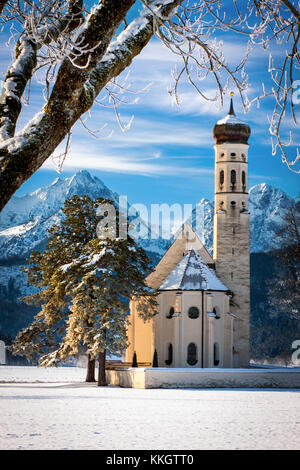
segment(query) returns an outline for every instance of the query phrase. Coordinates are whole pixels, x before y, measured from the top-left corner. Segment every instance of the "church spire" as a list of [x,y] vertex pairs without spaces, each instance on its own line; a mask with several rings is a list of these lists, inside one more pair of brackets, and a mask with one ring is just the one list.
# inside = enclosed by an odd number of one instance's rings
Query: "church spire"
[[233,100],[234,92],[230,92],[230,106],[229,113],[227,114],[235,116],[235,114],[233,106]]
[[249,125],[236,117],[233,106],[233,99],[234,93],[230,91],[230,106],[229,113],[222,119],[218,121],[214,127],[213,134],[215,140],[217,144],[230,143],[243,143],[247,144],[251,133]]

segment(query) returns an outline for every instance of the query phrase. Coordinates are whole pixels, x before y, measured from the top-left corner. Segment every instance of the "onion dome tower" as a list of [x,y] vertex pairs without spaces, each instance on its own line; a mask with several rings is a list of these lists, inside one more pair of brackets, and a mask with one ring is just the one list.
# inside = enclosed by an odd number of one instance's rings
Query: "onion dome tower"
[[233,93],[230,93],[230,109],[226,117],[218,121],[214,127],[213,134],[216,143],[215,148],[215,199],[214,222],[214,257],[217,275],[230,290],[232,295],[231,300],[230,312],[234,315],[235,320],[233,348],[233,367],[247,367],[249,363],[249,336],[250,314],[250,254],[248,196],[248,140],[250,136],[250,126],[236,117],[233,107]]

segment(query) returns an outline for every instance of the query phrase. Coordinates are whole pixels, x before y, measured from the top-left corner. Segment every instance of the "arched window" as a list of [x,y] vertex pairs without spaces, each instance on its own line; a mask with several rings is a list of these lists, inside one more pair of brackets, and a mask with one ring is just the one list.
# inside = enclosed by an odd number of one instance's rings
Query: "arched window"
[[198,362],[197,353],[197,347],[195,343],[191,343],[188,345],[187,352],[187,363],[192,366],[196,364]]
[[171,307],[167,316],[165,317],[169,319],[172,318],[175,312],[174,307]]
[[245,190],[246,184],[246,175],[245,171],[242,171],[242,180],[243,190]]
[[221,172],[220,170],[219,181],[221,187],[224,183],[224,170],[221,170]]
[[171,365],[173,361],[173,347],[171,343],[169,343],[168,348],[168,358],[169,359],[165,360],[166,365]]
[[215,319],[220,319],[221,318],[219,312],[218,314],[218,310],[215,308],[213,308],[213,312],[215,315]]
[[235,170],[231,170],[231,183],[232,185],[236,184],[236,172]]
[[219,344],[218,343],[214,343],[214,366],[218,366],[220,362],[219,348]]
[[193,306],[189,308],[188,313],[188,317],[192,319],[195,319],[199,317],[199,309],[197,307]]

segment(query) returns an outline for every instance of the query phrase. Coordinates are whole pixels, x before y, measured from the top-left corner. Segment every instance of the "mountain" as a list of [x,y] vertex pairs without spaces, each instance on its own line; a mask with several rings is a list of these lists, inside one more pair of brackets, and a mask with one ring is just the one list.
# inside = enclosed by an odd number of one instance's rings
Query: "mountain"
[[287,209],[295,204],[294,200],[279,189],[265,183],[264,183],[253,186],[249,191],[250,232],[250,253],[269,252],[272,248],[276,247],[276,234],[281,226],[282,226],[283,218]]
[[202,198],[197,204],[194,208],[191,215],[186,222],[189,222],[200,237],[202,242],[212,255],[213,249],[213,223],[214,203]]
[[[110,190],[99,178],[91,176],[89,172],[82,170],[69,178],[61,179],[57,178],[51,185],[39,189],[30,194],[20,197],[14,196],[0,214],[0,260],[23,259],[27,257],[33,249],[40,249],[45,245],[47,238],[47,231],[54,223],[58,224],[62,217],[62,210],[65,200],[76,194],[80,196],[86,194],[93,199],[100,197],[109,198],[118,203],[118,194]],[[282,191],[264,183],[252,187],[249,192],[250,230],[251,252],[266,252],[270,251],[275,235],[282,223],[282,219],[287,208],[293,204],[293,199],[289,197]],[[203,198],[195,207],[188,220],[195,229],[210,252],[212,252],[213,238],[213,203]],[[160,238],[140,241],[143,247],[147,250],[161,256],[168,247],[171,241]]]
[[[11,262],[18,259],[23,260],[28,256],[32,250],[42,249],[47,241],[47,231],[54,223],[58,225],[63,215],[62,210],[65,200],[76,194],[80,196],[86,194],[93,199],[100,197],[111,199],[118,204],[119,197],[117,193],[111,191],[99,178],[91,176],[89,172],[83,170],[78,172],[71,177],[63,179],[57,178],[49,185],[21,197],[14,196],[0,214],[0,260]],[[282,191],[265,183],[251,187],[249,194],[250,228],[250,253],[267,252],[272,249],[277,232],[281,225],[286,209],[294,203],[293,199],[289,197]],[[213,218],[214,204],[203,197],[193,210],[188,221],[198,233],[208,250],[212,253],[213,243]],[[160,237],[153,239],[140,240],[140,244],[149,252],[153,254],[156,262],[158,257],[162,256],[172,241]]]
[[89,195],[93,199],[99,197],[108,198],[118,202],[118,195],[107,188],[101,180],[96,177],[92,177],[87,171],[83,170],[73,175],[72,177],[63,179],[57,178],[48,186],[38,189],[30,194],[19,197],[13,196],[9,202],[0,214],[0,259],[23,258],[27,257],[33,249],[37,249],[41,248],[45,245],[47,238],[47,231],[54,223],[58,224],[62,217],[62,210],[65,200],[75,195],[81,196],[85,194]]

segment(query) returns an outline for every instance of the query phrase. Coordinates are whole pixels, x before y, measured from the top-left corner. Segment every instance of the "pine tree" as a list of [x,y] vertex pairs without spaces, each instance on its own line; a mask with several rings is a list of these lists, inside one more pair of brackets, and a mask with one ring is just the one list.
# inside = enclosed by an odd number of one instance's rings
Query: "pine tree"
[[98,357],[99,365],[99,385],[105,385],[105,355],[107,351],[111,353],[120,353],[127,345],[127,332],[129,305],[131,296],[140,297],[144,310],[139,313],[145,320],[155,313],[155,296],[145,283],[145,278],[150,271],[150,260],[142,248],[136,246],[134,240],[129,237],[125,240],[95,239],[88,243],[81,255],[80,260],[74,262],[70,268],[79,273],[80,282],[72,290],[72,301],[67,323],[66,334],[59,348],[53,353],[44,357],[41,363],[46,365],[54,360],[68,357],[77,351],[80,344],[84,344],[92,357]]
[[[81,199],[77,196],[66,202],[64,210],[65,219],[61,227],[54,227],[51,231],[48,244],[44,253],[34,253],[31,258],[31,264],[27,269],[30,282],[41,289],[38,293],[28,297],[27,301],[40,303],[43,307],[32,324],[18,335],[14,343],[14,352],[28,355],[35,353],[41,354],[40,364],[44,366],[54,365],[78,352],[83,345],[91,362],[98,358],[99,364],[98,385],[105,385],[105,362],[106,352],[119,353],[127,346],[127,328],[130,298],[134,296],[140,299],[139,314],[145,321],[155,313],[156,302],[155,295],[144,282],[151,269],[151,261],[142,248],[138,247],[131,237],[124,239],[109,236],[112,229],[110,225],[102,227],[102,233],[96,234],[97,220],[94,209],[101,203],[109,201],[99,200],[94,202],[85,196]],[[116,210],[118,228],[119,218]]]
[[[30,360],[53,351],[58,347],[60,338],[64,335],[68,313],[68,307],[71,300],[68,284],[74,282],[70,274],[66,274],[61,268],[80,256],[81,250],[91,239],[96,237],[96,228],[98,220],[96,213],[97,206],[107,200],[100,198],[94,202],[87,196],[80,197],[76,195],[65,201],[63,210],[64,216],[60,226],[53,225],[49,230],[48,244],[43,252],[32,252],[24,270],[28,277],[28,282],[38,289],[37,293],[24,298],[26,303],[40,306],[41,310],[35,317],[33,322],[19,333],[13,343],[12,348],[13,354],[24,355]],[[94,381],[95,360],[89,356],[86,381]]]

